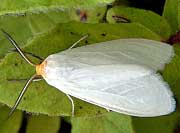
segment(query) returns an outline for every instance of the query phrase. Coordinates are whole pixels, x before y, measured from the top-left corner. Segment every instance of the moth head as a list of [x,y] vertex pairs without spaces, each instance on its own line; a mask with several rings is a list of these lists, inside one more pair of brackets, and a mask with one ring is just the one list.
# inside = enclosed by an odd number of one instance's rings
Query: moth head
[[38,75],[45,76],[46,75],[45,70],[46,64],[47,66],[47,61],[44,61],[40,64],[36,65],[36,74]]

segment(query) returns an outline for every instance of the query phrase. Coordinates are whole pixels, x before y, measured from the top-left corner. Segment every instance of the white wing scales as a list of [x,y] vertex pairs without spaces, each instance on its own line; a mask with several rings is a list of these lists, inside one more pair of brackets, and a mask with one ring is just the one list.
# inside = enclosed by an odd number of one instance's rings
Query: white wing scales
[[[107,62],[107,58],[111,59],[110,62],[111,64],[114,59],[117,64],[119,60],[121,64],[122,63],[136,63],[146,65],[151,68],[155,70],[162,70],[165,64],[170,62],[172,57],[174,56],[174,52],[173,47],[164,43],[151,40],[143,39],[117,39],[119,40],[114,40],[95,44],[76,48],[59,53],[60,54],[68,54],[68,57],[75,56],[83,56],[83,58],[89,58],[89,56],[93,58],[97,56],[101,56],[102,60],[101,62]],[[94,59],[92,63],[95,64],[93,63],[100,62],[98,57],[97,59]],[[90,61],[92,61],[91,60],[87,59]]]
[[175,110],[175,101],[172,96],[172,94],[168,86],[158,74],[154,74],[156,70],[163,69],[164,65],[169,62],[174,54],[172,47],[166,44],[150,40],[142,39],[120,39],[82,47],[76,48],[56,54],[52,55],[47,58],[46,75],[45,80],[51,85],[68,94],[99,106],[118,112],[136,116],[154,116],[165,115]]
[[74,94],[74,90],[71,90],[75,97],[82,99],[86,101],[100,106],[114,111],[131,115],[136,116],[142,116],[146,117],[164,115],[174,111],[175,106],[175,102],[172,96],[172,93],[167,89],[169,89],[168,85],[164,82],[162,80],[159,75],[153,74],[154,75],[149,75],[141,78],[128,81],[122,83],[118,83],[101,90],[102,91],[96,90],[80,90]]

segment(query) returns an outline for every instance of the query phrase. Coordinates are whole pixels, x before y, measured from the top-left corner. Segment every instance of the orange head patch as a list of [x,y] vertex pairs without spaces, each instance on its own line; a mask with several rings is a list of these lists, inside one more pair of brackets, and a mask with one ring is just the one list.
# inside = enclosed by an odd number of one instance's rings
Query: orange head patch
[[37,65],[36,66],[36,71],[37,75],[45,76],[46,75],[45,70],[46,64],[47,66],[47,61],[43,61],[41,64]]

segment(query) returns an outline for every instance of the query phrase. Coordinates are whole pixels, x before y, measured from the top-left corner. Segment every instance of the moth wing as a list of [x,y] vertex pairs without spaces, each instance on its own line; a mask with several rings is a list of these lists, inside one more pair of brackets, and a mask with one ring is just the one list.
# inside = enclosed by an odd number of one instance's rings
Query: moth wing
[[115,83],[106,87],[107,88],[95,89],[90,89],[80,88],[80,86],[73,88],[69,86],[68,90],[68,94],[88,102],[99,106],[113,111],[126,114],[135,116],[148,117],[164,115],[168,114],[174,111],[175,109],[175,101],[169,87],[167,83],[163,81],[162,77],[158,74],[150,74],[152,75],[147,75],[139,78],[127,81],[123,81]]
[[159,69],[163,69],[164,65],[170,61],[174,53],[173,48],[167,44],[155,41],[143,39],[121,39],[76,48],[64,51],[57,54],[51,55],[46,59],[47,63],[45,80],[51,85],[57,88],[65,93],[97,105],[114,111],[136,116],[157,116],[167,114],[173,111],[175,107],[175,102],[167,84],[163,80],[160,75],[154,73]]
[[[169,63],[174,55],[174,51],[173,47],[165,43],[152,40],[136,38],[131,38],[127,39],[119,39],[105,42],[97,43],[94,44],[71,49],[60,53],[60,54],[65,53],[70,55],[74,55],[80,52],[82,54],[93,54],[98,53],[106,56],[107,57],[112,57],[112,59],[116,58],[117,59],[118,58],[120,62],[130,63],[134,63],[135,62],[138,64],[142,64],[147,66],[155,70],[162,70],[167,62],[168,63]],[[95,54],[94,57],[96,56]]]

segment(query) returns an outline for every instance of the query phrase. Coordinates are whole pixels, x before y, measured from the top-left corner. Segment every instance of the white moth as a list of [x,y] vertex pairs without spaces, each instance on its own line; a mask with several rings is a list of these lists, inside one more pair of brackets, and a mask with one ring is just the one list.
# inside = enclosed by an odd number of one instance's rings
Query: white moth
[[[157,70],[163,70],[166,63],[169,63],[174,55],[173,47],[164,43],[156,41],[144,39],[120,39],[116,40],[103,42],[81,47],[69,49],[59,53],[48,56],[40,65],[36,65],[37,74],[29,80],[24,88],[26,88],[27,84],[37,75],[41,75],[45,79],[47,83],[68,95],[73,105],[73,102],[69,95],[110,110],[134,116],[147,117],[159,116],[169,114],[175,110],[175,101],[172,93],[168,85],[157,72]],[[12,113],[17,106],[22,96],[25,91],[22,91],[21,95],[18,99],[10,114]],[[16,45],[14,40],[5,32],[3,31],[10,41]],[[15,47],[20,50],[18,46]],[[74,112],[74,105],[72,109]],[[26,56],[21,54],[22,56]],[[28,62],[30,62],[27,58]]]

